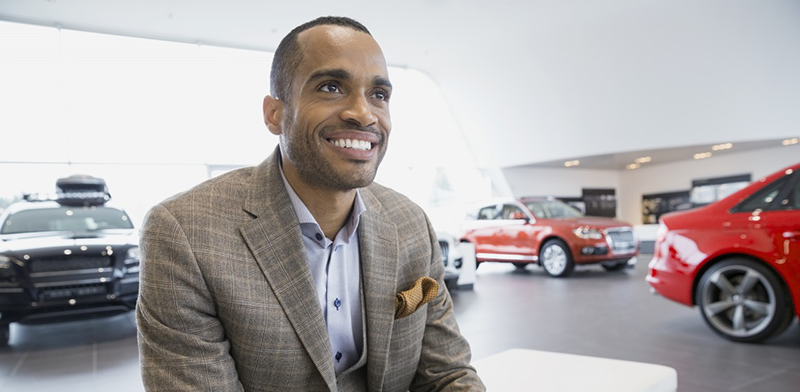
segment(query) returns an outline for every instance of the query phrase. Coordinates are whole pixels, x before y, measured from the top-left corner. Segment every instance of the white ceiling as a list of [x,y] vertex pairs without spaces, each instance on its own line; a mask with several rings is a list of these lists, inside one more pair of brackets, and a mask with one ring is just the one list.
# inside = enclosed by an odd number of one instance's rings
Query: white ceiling
[[379,42],[391,65],[413,67],[427,72],[438,82],[480,166],[501,167],[537,164],[594,156],[610,156],[631,151],[654,151],[727,142],[741,143],[795,137],[800,130],[800,0],[602,0],[496,0],[408,0],[404,1],[324,0],[285,2],[246,0],[0,0],[0,19],[81,30],[248,49],[273,51],[282,37],[295,26],[321,15],[346,15],[365,23]]
[[[570,167],[578,169],[623,170],[632,170],[672,162],[692,160],[696,154],[712,153],[713,158],[741,152],[782,146],[785,139],[782,140],[764,140],[734,143],[721,143],[714,145],[698,145],[647,150],[641,150],[608,154],[577,157],[523,165],[518,167],[537,168],[561,168]],[[637,163],[637,159],[643,158],[648,160],[640,162],[638,167],[628,168],[627,166]],[[716,146],[721,146],[725,144],[731,144],[727,149],[715,149]],[[572,162],[578,160],[578,165],[567,166],[568,162]]]

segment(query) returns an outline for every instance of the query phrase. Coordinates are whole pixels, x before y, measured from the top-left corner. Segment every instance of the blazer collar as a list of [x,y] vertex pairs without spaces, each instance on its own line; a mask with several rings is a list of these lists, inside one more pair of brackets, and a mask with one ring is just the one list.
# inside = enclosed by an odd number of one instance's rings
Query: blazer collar
[[363,215],[358,229],[362,279],[365,302],[367,340],[366,344],[368,369],[368,391],[381,391],[386,373],[395,312],[395,299],[397,288],[398,249],[399,245],[396,225],[388,221],[382,213],[383,206],[368,187],[362,189],[362,196],[367,209]]
[[[280,156],[279,147],[273,154],[254,169],[248,196],[242,208],[256,218],[241,227],[240,231],[306,350],[330,389],[336,390],[336,379],[326,325],[316,295],[298,221],[283,183],[278,167]],[[366,341],[369,391],[381,391],[387,367],[394,318],[399,245],[397,227],[383,216],[383,206],[369,187],[360,189],[366,211],[362,214],[358,228],[361,268],[366,320]]]
[[298,221],[281,178],[278,166],[280,154],[277,148],[274,153],[254,169],[249,192],[242,208],[256,218],[241,226],[240,232],[308,354],[330,389],[336,390],[336,378],[331,353],[331,348],[322,312],[315,293],[315,289]]

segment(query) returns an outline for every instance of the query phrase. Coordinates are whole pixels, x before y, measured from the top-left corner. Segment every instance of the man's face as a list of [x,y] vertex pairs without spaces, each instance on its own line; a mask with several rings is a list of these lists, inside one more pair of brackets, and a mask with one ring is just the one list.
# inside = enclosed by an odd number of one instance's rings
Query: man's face
[[284,102],[281,141],[285,169],[288,164],[305,184],[317,188],[348,190],[366,186],[373,181],[378,167],[386,152],[391,126],[388,101],[391,91],[385,60],[379,46],[370,35],[342,26],[322,25],[302,32],[297,38],[304,55],[299,67],[294,72],[290,99]]

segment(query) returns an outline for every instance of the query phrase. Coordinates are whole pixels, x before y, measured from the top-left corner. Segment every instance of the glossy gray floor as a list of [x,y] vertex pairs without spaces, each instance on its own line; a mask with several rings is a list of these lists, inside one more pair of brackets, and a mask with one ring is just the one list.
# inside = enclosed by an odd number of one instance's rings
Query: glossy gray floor
[[[471,343],[474,358],[478,359],[512,348],[524,348],[652,363],[669,366],[677,369],[679,392],[721,392],[736,391],[759,392],[797,392],[800,388],[800,326],[796,320],[784,334],[763,344],[738,344],[722,339],[707,328],[696,308],[689,308],[651,294],[645,281],[647,263],[652,255],[642,255],[635,269],[608,273],[598,266],[576,269],[571,277],[564,279],[548,278],[542,269],[530,265],[525,271],[515,271],[513,266],[499,263],[480,265],[475,291],[454,291],[454,304],[462,332]],[[581,369],[575,369],[576,377],[580,377]]]
[[[511,265],[487,264],[480,266],[475,291],[453,291],[453,297],[461,329],[472,345],[474,360],[512,348],[526,348],[662,364],[678,369],[679,392],[761,391],[776,392],[797,391],[800,384],[800,327],[797,322],[781,337],[759,345],[734,344],[718,337],[706,327],[697,311],[649,294],[644,279],[647,255],[643,255],[637,269],[608,273],[597,267],[579,269],[568,279],[548,279],[541,269],[530,267],[524,271],[515,271]],[[73,392],[142,391],[138,361],[133,313],[113,318],[39,326],[12,325],[11,347],[0,349],[0,391],[51,392]]]

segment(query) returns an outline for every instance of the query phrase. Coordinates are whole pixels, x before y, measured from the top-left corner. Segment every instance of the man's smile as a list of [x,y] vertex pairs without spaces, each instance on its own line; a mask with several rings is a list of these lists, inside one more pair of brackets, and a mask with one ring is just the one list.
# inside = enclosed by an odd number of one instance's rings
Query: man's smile
[[325,139],[330,143],[338,147],[364,151],[372,149],[372,143],[364,140],[352,139]]
[[330,132],[325,132],[323,139],[339,153],[344,155],[349,158],[359,160],[372,159],[379,147],[382,139],[379,135],[372,132],[366,131],[347,129],[340,129]]

